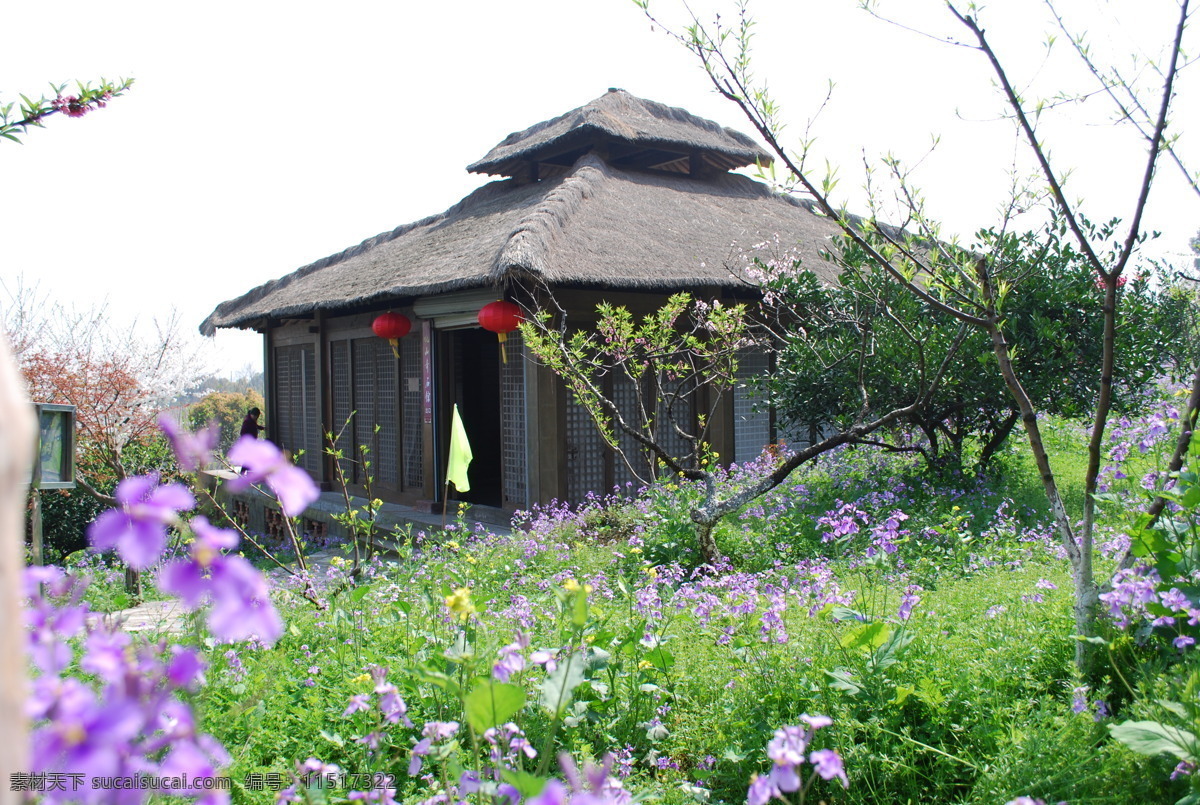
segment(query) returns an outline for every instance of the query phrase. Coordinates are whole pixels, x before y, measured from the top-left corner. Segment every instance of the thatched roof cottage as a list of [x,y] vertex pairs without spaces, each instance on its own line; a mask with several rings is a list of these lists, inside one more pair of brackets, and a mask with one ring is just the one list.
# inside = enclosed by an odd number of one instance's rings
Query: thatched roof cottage
[[[450,407],[458,403],[474,450],[469,501],[510,510],[557,498],[575,500],[625,481],[623,467],[609,456],[588,417],[550,373],[524,358],[519,336],[509,336],[507,363],[502,363],[494,335],[478,328],[479,308],[537,280],[569,311],[590,312],[601,299],[648,308],[678,289],[719,299],[746,294],[746,285],[728,266],[737,248],[773,238],[801,248],[808,266],[832,272],[819,255],[836,228],[805,205],[732,170],[771,159],[751,138],[687,112],[613,89],[585,106],[508,136],[467,170],[502,177],[476,190],[447,211],[388,231],[224,302],[200,326],[207,335],[219,328],[253,328],[265,337],[268,436],[301,455],[298,462],[324,484],[333,482],[332,465],[321,449],[321,433],[336,431],[356,412],[340,446],[371,444],[376,495],[400,504],[441,499]],[[710,430],[718,453],[741,460],[755,456],[775,436],[769,414],[755,411],[741,389],[722,405]],[[369,329],[374,317],[391,309],[415,321],[412,333],[400,341],[399,357]],[[742,367],[747,375],[766,370],[765,357],[747,355]]]

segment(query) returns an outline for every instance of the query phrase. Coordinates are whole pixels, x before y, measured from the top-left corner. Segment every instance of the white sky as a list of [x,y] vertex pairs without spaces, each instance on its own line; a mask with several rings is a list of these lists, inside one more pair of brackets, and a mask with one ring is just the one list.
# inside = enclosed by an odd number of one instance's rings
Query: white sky
[[[436,2],[213,0],[203,3],[117,0],[17,0],[0,5],[0,99],[44,92],[50,80],[135,77],[131,93],[82,120],[56,119],[26,135],[24,146],[0,142],[2,282],[38,280],[64,302],[87,306],[108,298],[114,316],[147,319],[176,307],[190,331],[222,300],[388,229],[444,210],[486,180],[463,170],[509,133],[581,105],[617,86],[750,133],[738,109],[715,94],[693,57],[650,25],[629,0],[447,0]],[[934,133],[942,142],[917,177],[949,230],[966,234],[995,222],[1014,151],[1011,125],[998,121],[1000,105],[982,57],[874,20],[846,0],[758,0],[750,9],[759,22],[755,72],[767,78],[796,139],[834,79],[833,101],[816,122],[814,158],[839,166],[838,198],[861,210],[862,160],[890,151],[910,161],[922,157]],[[1110,108],[1094,99],[1047,133],[1054,156],[1075,166],[1070,188],[1094,220],[1127,215],[1143,160],[1137,140],[1108,126]],[[1042,6],[1032,0],[1006,0],[984,10],[985,25],[1020,80],[1092,88],[1053,59],[1043,64]],[[1099,27],[1112,14],[1120,33],[1139,35],[1143,54],[1170,36],[1174,3],[1157,0],[1114,0],[1083,16],[1100,46],[1129,54],[1131,45],[1105,41]],[[1181,256],[1200,223],[1198,200],[1164,163],[1146,226],[1164,231],[1153,253]],[[1181,153],[1200,159],[1197,82],[1186,72],[1173,119]],[[262,360],[259,335],[218,334],[212,367],[226,374]],[[881,6],[923,27],[961,35],[935,0],[885,0]],[[678,20],[677,0],[653,0],[651,9]],[[1065,0],[1066,10],[1093,6],[1080,0]],[[1154,28],[1156,9],[1168,17]]]

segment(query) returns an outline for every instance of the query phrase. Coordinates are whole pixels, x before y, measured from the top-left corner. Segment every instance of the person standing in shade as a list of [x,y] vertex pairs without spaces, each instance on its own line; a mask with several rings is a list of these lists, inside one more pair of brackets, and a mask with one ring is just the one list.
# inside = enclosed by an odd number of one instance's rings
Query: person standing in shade
[[265,426],[258,424],[258,420],[261,414],[260,408],[255,407],[250,409],[241,426],[240,436],[244,437],[247,436],[257,439],[261,431],[265,430]]

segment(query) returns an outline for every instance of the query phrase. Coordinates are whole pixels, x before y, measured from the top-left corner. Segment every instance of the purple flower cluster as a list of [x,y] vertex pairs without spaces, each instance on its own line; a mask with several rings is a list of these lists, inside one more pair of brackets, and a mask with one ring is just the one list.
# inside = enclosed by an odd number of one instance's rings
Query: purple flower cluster
[[121,557],[131,567],[139,570],[149,568],[159,559],[166,547],[167,526],[179,524],[179,513],[194,508],[196,500],[182,484],[158,484],[159,476],[155,474],[127,478],[118,484],[114,496],[121,507],[102,512],[89,527],[88,534],[92,546],[98,550],[109,550],[115,548]]
[[[72,801],[139,804],[155,786],[118,788],[99,778],[211,778],[229,759],[217,740],[198,732],[196,721],[182,696],[194,692],[203,682],[204,664],[193,649],[162,643],[151,645],[122,632],[87,624],[87,606],[81,603],[82,585],[55,568],[33,568],[25,576],[29,654],[41,672],[33,684],[26,711],[33,724],[33,772],[83,774],[85,781],[78,791],[45,793],[44,802]],[[211,633],[220,640],[255,639],[260,646],[274,642],[282,633],[282,623],[271,601],[268,581],[241,556],[227,554],[237,547],[238,536],[196,516],[189,525],[192,535],[186,555],[162,566],[158,578],[160,589],[178,596],[189,609],[211,603],[208,622]],[[196,500],[182,484],[161,483],[157,473],[123,479],[114,494],[118,507],[102,513],[89,528],[90,544],[99,551],[114,549],[128,566],[142,571],[158,563],[166,549],[168,528],[186,528],[179,515],[194,508]],[[217,439],[215,427],[189,434],[168,418],[160,422],[185,470],[194,471],[208,464]],[[262,460],[256,480],[266,478],[287,509],[310,496],[311,480],[304,476],[303,483],[260,451],[253,455]],[[68,640],[83,634],[78,665],[92,680],[62,675],[77,655]],[[194,788],[170,793],[201,797],[204,802],[228,802],[228,794]],[[228,663],[231,673],[241,669],[235,653]]]
[[493,677],[500,682],[508,682],[513,675],[522,672],[526,666],[526,661],[521,652],[529,648],[529,639],[522,631],[518,630],[515,641],[501,648],[498,652],[497,660],[493,667]]
[[[381,724],[394,724],[401,723],[410,728],[414,726],[407,714],[407,705],[399,694],[398,688],[387,680],[387,667],[373,666],[370,670],[370,677],[374,683],[373,693],[352,695],[348,705],[342,714],[346,719],[359,711],[368,712],[377,707]],[[377,748],[382,738],[382,733],[374,731],[360,739],[360,743],[366,744],[373,749]],[[372,705],[372,694],[378,699]]]
[[606,755],[602,766],[586,765],[582,777],[570,755],[562,754],[559,758],[559,763],[567,784],[557,779],[549,779],[540,794],[528,800],[528,805],[632,805],[633,799],[619,779],[610,775],[614,757]]
[[767,747],[767,754],[773,765],[769,775],[756,775],[750,784],[747,795],[748,805],[764,805],[774,798],[785,799],[784,795],[808,788],[803,781],[804,765],[806,761],[813,766],[812,774],[826,780],[840,779],[844,788],[848,788],[848,781],[840,756],[832,748],[809,751],[815,731],[832,724],[832,720],[825,716],[804,714],[800,717],[805,726],[786,726],[777,730]]
[[901,598],[901,602],[895,618],[902,622],[909,620],[914,606],[921,601],[921,596],[917,594],[923,590],[920,585],[913,584],[907,586],[904,593]]
[[415,776],[423,766],[423,758],[429,755],[433,750],[435,746],[454,737],[457,733],[460,725],[456,722],[447,722],[429,721],[422,728],[422,739],[413,747],[408,772],[409,776]]
[[320,493],[315,484],[305,471],[291,463],[283,453],[273,443],[244,435],[229,449],[228,456],[230,463],[243,469],[243,474],[228,482],[229,491],[243,491],[254,484],[265,483],[276,496],[285,515],[292,517],[300,515],[309,505],[319,498]]
[[[1109,463],[1102,468],[1098,477],[1098,489],[1102,492],[1109,492],[1116,482],[1127,479],[1126,463],[1134,448],[1140,454],[1146,454],[1155,449],[1169,437],[1180,415],[1175,402],[1168,400],[1160,403],[1146,415],[1135,421],[1123,416],[1115,422],[1109,434]],[[1150,472],[1141,479],[1141,487],[1150,490],[1155,489],[1162,476],[1156,472]]]
[[1108,608],[1110,617],[1119,628],[1127,628],[1134,619],[1141,619],[1147,615],[1146,605],[1158,601],[1157,588],[1161,581],[1156,569],[1140,565],[1135,567],[1121,570],[1114,576],[1112,590],[1100,594],[1100,599]]
[[282,620],[270,600],[269,587],[261,573],[240,556],[223,553],[237,547],[239,538],[233,531],[213,527],[205,517],[194,517],[190,523],[194,536],[189,548],[189,557],[166,563],[159,573],[158,584],[162,590],[177,596],[187,608],[195,609],[208,602],[212,604],[207,620],[210,632],[220,640],[235,642],[255,637],[270,646],[283,634]]
[[899,510],[893,510],[884,520],[883,522],[872,529],[872,539],[866,550],[866,556],[873,557],[881,551],[887,554],[894,554],[898,549],[897,542],[908,532],[900,528],[900,524],[908,519],[908,515]]
[[827,530],[822,532],[822,540],[826,542],[839,541],[849,538],[860,531],[860,523],[865,524],[868,520],[868,514],[853,504],[846,504],[836,501],[837,511],[831,510],[817,519],[819,525],[825,526]]
[[1088,696],[1090,688],[1087,684],[1072,689],[1072,713],[1081,714],[1090,709],[1093,710],[1093,718],[1096,722],[1100,722],[1109,715],[1108,703],[1100,699],[1090,702]]
[[[127,633],[85,625],[86,606],[78,604],[78,586],[56,568],[31,568],[25,576],[30,650],[43,673],[33,681],[25,712],[32,722],[32,772],[82,774],[84,780],[78,791],[46,791],[42,802],[142,803],[148,790],[115,790],[101,778],[126,777],[166,778],[187,774],[190,779],[210,777],[229,759],[217,740],[198,732],[196,721],[180,694],[195,691],[203,682],[204,665],[193,649],[137,641]],[[78,666],[96,679],[89,682],[61,674],[76,654],[66,640],[86,631]],[[203,802],[226,802],[228,796],[191,789],[171,793],[204,797]]]
[[532,759],[537,757],[537,751],[528,740],[524,732],[515,723],[509,722],[500,726],[487,729],[482,736],[489,749],[489,755],[497,781],[501,778],[502,770],[520,771],[521,767],[521,758]]

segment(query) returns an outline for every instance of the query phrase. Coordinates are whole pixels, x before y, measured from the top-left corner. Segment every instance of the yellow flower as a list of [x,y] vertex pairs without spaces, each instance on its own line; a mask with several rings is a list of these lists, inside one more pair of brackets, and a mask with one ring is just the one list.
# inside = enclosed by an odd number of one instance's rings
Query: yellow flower
[[575,578],[571,578],[564,582],[564,589],[570,592],[576,592],[581,590],[586,594],[590,594],[593,590],[592,585],[581,585]]
[[637,666],[639,670],[644,670],[649,669],[655,667],[649,661],[645,660],[640,660]]
[[350,683],[356,685],[371,682],[372,678],[368,673],[364,673],[350,680]]
[[478,560],[474,558],[474,557],[470,555],[465,555],[465,561],[471,564],[476,564]]
[[335,556],[330,558],[330,564],[335,567],[341,567],[347,564],[347,560],[344,558],[339,556]]
[[652,578],[657,578],[658,575],[657,568],[653,566],[649,566],[644,569],[644,573],[648,576]]
[[460,547],[459,543],[455,541],[451,540],[446,543],[446,546],[451,549],[457,551]]
[[194,550],[192,554],[195,561],[202,568],[208,568],[219,553],[215,549],[208,545],[204,545]]
[[630,553],[637,555],[642,553],[643,552],[641,548],[639,547],[635,547],[630,549]]
[[463,587],[455,590],[453,594],[444,598],[447,606],[454,615],[461,620],[465,621],[477,611],[470,598],[470,588]]

